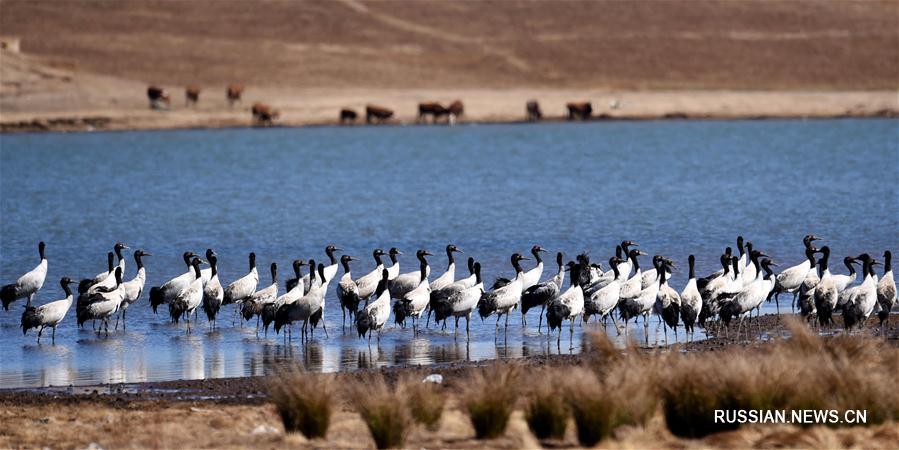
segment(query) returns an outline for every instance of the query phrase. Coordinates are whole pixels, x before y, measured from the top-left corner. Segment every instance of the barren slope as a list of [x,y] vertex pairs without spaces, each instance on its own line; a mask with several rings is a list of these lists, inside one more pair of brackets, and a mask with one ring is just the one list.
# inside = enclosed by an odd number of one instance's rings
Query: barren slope
[[894,1],[864,2],[639,1],[635,2],[360,2],[216,1],[108,2],[8,1],[0,1],[0,34],[22,36],[22,50],[72,65],[76,70],[164,84],[221,84],[232,82],[279,87],[444,88],[494,87],[503,88],[524,87],[638,89],[767,89],[846,90],[896,88],[899,83],[899,3]]

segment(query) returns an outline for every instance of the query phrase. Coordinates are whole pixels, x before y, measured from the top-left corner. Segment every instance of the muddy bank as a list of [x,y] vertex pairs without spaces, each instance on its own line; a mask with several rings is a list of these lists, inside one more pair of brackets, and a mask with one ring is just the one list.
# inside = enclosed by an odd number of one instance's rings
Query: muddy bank
[[[224,404],[261,404],[266,402],[267,380],[264,376],[256,377],[220,378],[201,380],[186,380],[90,386],[0,390],[0,405],[31,405],[52,402],[75,404],[83,402],[96,403],[114,407],[124,407],[134,403],[194,402]],[[665,346],[663,341],[633,342],[635,350],[646,352],[709,352],[763,349],[770,341],[789,338],[790,334],[785,323],[786,316],[766,315],[752,319],[751,332],[747,321],[738,336],[735,323],[729,328],[719,328],[714,324],[709,327],[709,338],[688,343]],[[460,380],[464,380],[467,372],[493,363],[493,361],[466,361],[428,366],[396,366],[332,374],[339,382],[356,380],[379,372],[390,382],[411,374],[423,377],[429,374],[442,374],[450,390]],[[500,361],[501,364],[520,364],[528,368],[577,366],[585,362],[590,356],[584,354],[562,355],[535,355]],[[863,333],[881,338],[892,347],[899,348],[899,317],[894,315],[886,327],[882,337],[877,318],[870,319]],[[844,331],[838,326],[832,329],[819,329],[819,334],[826,338]],[[650,319],[650,327],[656,327],[656,318]]]
[[[279,110],[281,116],[270,126],[281,127],[326,126],[339,124],[338,115],[342,108],[354,109],[360,117],[348,126],[365,126],[364,109],[366,104],[373,103],[394,109],[395,115],[382,125],[412,125],[421,123],[417,116],[417,100],[433,98],[462,98],[467,110],[458,123],[471,124],[531,123],[524,117],[524,105],[531,98],[539,99],[544,113],[543,122],[568,122],[565,104],[573,100],[591,100],[595,112],[586,122],[617,120],[707,120],[824,118],[870,118],[899,117],[899,103],[894,92],[844,92],[840,93],[808,92],[625,92],[546,90],[522,91],[383,91],[331,92],[327,90],[300,92],[256,89],[257,98]],[[0,119],[0,133],[56,131],[57,132],[226,128],[260,126],[253,121],[247,104],[230,109],[219,99],[204,100],[196,109],[177,106],[170,110],[152,111],[141,104],[140,89],[123,93],[123,98],[113,101],[119,106],[112,108],[54,108],[48,111],[34,110],[27,106],[12,104],[3,109]],[[435,126],[447,126],[442,120]],[[134,105],[126,110],[122,105]]]

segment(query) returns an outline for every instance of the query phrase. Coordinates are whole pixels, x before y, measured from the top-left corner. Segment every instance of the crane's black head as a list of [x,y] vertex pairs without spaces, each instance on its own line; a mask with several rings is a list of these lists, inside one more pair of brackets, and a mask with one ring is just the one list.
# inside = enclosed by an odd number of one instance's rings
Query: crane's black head
[[183,260],[186,265],[190,266],[191,262],[191,258],[195,257],[196,256],[193,252],[187,251],[182,254],[182,256]]
[[391,247],[389,250],[389,254],[391,257],[395,257],[397,255],[401,255],[402,253],[399,249],[395,247]]
[[326,254],[331,255],[336,251],[341,251],[344,249],[335,246],[332,244],[327,246],[325,250]]
[[217,254],[213,249],[209,248],[208,248],[205,253],[207,260],[209,260],[214,257],[218,255]]
[[256,267],[256,254],[253,252],[251,252],[248,257],[250,270],[251,270]]
[[729,256],[727,257],[729,258],[732,254],[732,248],[728,246],[725,250],[725,255]]
[[416,252],[416,255],[419,260],[423,260],[425,256],[432,256],[432,254],[426,250],[422,249],[421,249]]
[[376,259],[377,258],[384,255],[385,254],[383,250],[379,248],[378,248],[373,251],[373,255]]
[[729,272],[730,264],[730,256],[727,254],[722,254],[720,257],[720,262],[726,274]]
[[525,257],[519,253],[515,253],[511,256],[511,260],[514,264],[523,260],[529,260],[530,258]]
[[568,261],[565,265],[565,271],[569,271],[577,264],[573,261]]
[[631,249],[628,253],[629,258],[633,260],[635,260],[638,256],[642,255],[646,255],[648,254],[638,249]]
[[341,262],[347,264],[351,261],[355,261],[358,260],[358,259],[352,256],[346,254],[341,256]]
[[534,245],[531,250],[531,252],[535,257],[539,255],[538,254],[542,252],[545,253],[548,251],[544,249],[539,245]]
[[270,266],[270,270],[272,279],[274,284],[277,277],[277,264],[276,262],[272,262]]
[[38,246],[40,257],[41,255],[41,259],[45,259],[44,255],[45,251],[45,245],[44,241],[40,241]]
[[119,252],[124,249],[129,249],[130,247],[125,244],[121,242],[117,242],[114,246],[114,250],[117,252]]
[[737,240],[737,245],[738,249],[742,254],[744,251],[744,239],[742,235],[738,235]]
[[450,254],[454,252],[463,253],[465,252],[463,251],[456,246],[452,244],[448,245],[447,244],[446,250],[447,254]]
[[292,263],[292,265],[295,271],[298,271],[302,266],[306,265],[306,262],[302,259],[295,259]]
[[308,263],[310,267],[310,280],[315,280],[316,278],[316,263],[314,259],[310,258]]
[[134,252],[135,257],[154,256],[150,253],[146,252],[141,249],[139,249]]
[[63,287],[68,286],[66,285],[72,284],[75,282],[68,277],[62,277],[60,281],[60,285]]
[[482,282],[481,275],[481,266],[479,262],[475,262],[473,266],[473,273],[475,274],[476,278],[476,284],[480,284]]
[[695,256],[692,254],[691,253],[688,257],[688,264],[693,265],[695,264]]

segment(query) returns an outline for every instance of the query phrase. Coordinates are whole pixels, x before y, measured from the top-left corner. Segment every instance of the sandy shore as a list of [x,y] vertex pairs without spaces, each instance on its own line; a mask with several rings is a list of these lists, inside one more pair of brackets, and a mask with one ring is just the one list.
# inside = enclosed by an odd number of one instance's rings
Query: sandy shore
[[[524,121],[524,104],[533,98],[539,101],[546,120],[566,120],[565,104],[570,101],[591,101],[594,108],[594,120],[703,119],[814,118],[850,117],[894,117],[899,115],[899,98],[895,92],[881,91],[835,92],[763,92],[717,91],[617,92],[598,90],[552,90],[542,89],[488,90],[452,90],[294,89],[257,88],[247,92],[243,103],[229,109],[224,98],[209,98],[216,94],[211,86],[196,108],[188,108],[175,99],[171,111],[151,111],[139,95],[124,97],[116,102],[118,107],[97,107],[86,109],[60,102],[43,110],[20,107],[18,103],[28,103],[29,99],[8,103],[0,113],[0,129],[4,132],[27,131],[129,130],[240,127],[253,125],[248,105],[260,100],[281,111],[277,126],[332,125],[338,123],[338,113],[343,108],[352,108],[360,114],[359,124],[364,124],[365,104],[375,104],[394,109],[395,115],[392,124],[416,124],[418,102],[439,101],[447,104],[458,97],[466,104],[462,123],[503,123]],[[134,91],[141,93],[140,86],[134,86]]]

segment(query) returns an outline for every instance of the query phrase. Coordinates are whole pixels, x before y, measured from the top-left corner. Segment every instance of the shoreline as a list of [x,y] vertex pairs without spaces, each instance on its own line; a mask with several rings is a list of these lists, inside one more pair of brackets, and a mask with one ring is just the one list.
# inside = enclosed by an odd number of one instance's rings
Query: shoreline
[[[520,371],[524,374],[581,374],[604,367],[618,373],[630,363],[636,378],[648,376],[646,370],[651,367],[678,369],[682,381],[684,367],[656,366],[650,361],[665,362],[690,357],[708,371],[699,361],[735,360],[735,373],[750,374],[746,361],[784,364],[780,358],[815,349],[826,352],[858,351],[856,362],[869,364],[879,371],[881,390],[891,375],[882,372],[891,359],[885,350],[899,348],[899,326],[894,317],[883,342],[873,320],[860,333],[870,338],[860,341],[845,338],[839,328],[818,338],[799,335],[791,345],[785,316],[764,315],[759,322],[761,334],[746,340],[720,337],[668,347],[620,349],[624,358],[600,339],[590,340],[596,347],[577,355],[539,355],[507,360],[453,363],[439,367],[400,366],[319,375],[327,378],[334,390],[330,400],[331,423],[325,437],[310,439],[299,433],[286,431],[269,391],[271,378],[265,376],[107,385],[108,392],[71,393],[59,388],[32,390],[0,390],[0,416],[7,425],[7,432],[0,432],[0,447],[62,446],[86,446],[142,448],[279,448],[296,447],[371,448],[374,443],[350,396],[353,388],[380,376],[389,384],[414,382],[435,373],[443,376],[440,389],[446,398],[437,427],[429,430],[420,425],[410,425],[405,443],[408,448],[580,448],[574,421],[568,417],[564,437],[537,440],[526,423],[527,397],[540,382],[525,375],[520,381],[508,424],[499,436],[486,440],[477,440],[465,406],[465,392],[481,370]],[[603,448],[807,448],[894,448],[899,442],[899,423],[892,420],[876,421],[859,426],[758,422],[694,437],[675,436],[662,405],[657,404],[645,423],[620,425],[598,444]]]
[[[183,401],[221,403],[256,404],[265,402],[266,375],[253,376],[155,381],[36,387],[0,388],[0,404],[12,402],[25,404],[50,400],[70,402],[96,401],[113,403],[154,401],[175,402]],[[583,352],[571,354],[541,354],[489,360],[458,361],[429,365],[415,365],[407,364],[325,373],[332,377],[358,379],[378,372],[391,381],[410,373],[457,375],[475,368],[481,368],[497,362],[504,364],[520,364],[528,367],[561,366],[578,366],[590,357]],[[730,329],[727,336],[711,335],[704,339],[667,346],[656,344],[645,347],[641,341],[633,341],[638,351],[650,354],[660,352],[702,353],[731,350],[754,350],[763,349],[773,341],[790,338],[785,318],[792,317],[801,320],[798,315],[788,314],[768,314],[761,316],[758,324],[761,331],[755,331],[751,339],[738,339],[733,336],[734,328]],[[899,349],[899,314],[894,314],[886,329],[886,343]],[[868,321],[864,331],[866,335],[879,337],[880,330],[874,317]],[[818,334],[825,339],[842,334],[842,327],[837,327],[831,332]],[[756,330],[756,319],[752,318],[752,328]]]
[[[460,90],[382,90],[356,89],[347,91],[271,89],[258,88],[250,92],[236,108],[229,108],[223,98],[203,98],[196,108],[187,108],[177,103],[170,110],[152,111],[134,92],[128,92],[127,97],[103,99],[83,107],[62,101],[58,110],[48,111],[49,104],[31,105],[28,98],[6,98],[0,111],[0,133],[119,131],[209,129],[266,128],[252,123],[249,107],[253,102],[262,101],[281,111],[281,117],[271,127],[284,128],[336,126],[339,109],[346,107],[356,110],[360,117],[355,123],[343,126],[406,126],[419,124],[415,113],[419,102],[434,99],[447,103],[449,99],[461,98],[467,109],[458,124],[486,125],[535,123],[524,119],[524,103],[532,98],[538,99],[544,114],[543,122],[566,122],[565,102],[579,100],[590,101],[594,106],[593,116],[585,122],[667,120],[768,120],[791,119],[888,118],[899,117],[899,93],[890,91],[823,92],[767,91],[636,91],[515,89],[511,90],[464,89]],[[366,125],[364,119],[364,107],[368,103],[387,106],[395,111],[395,117],[383,124]]]

